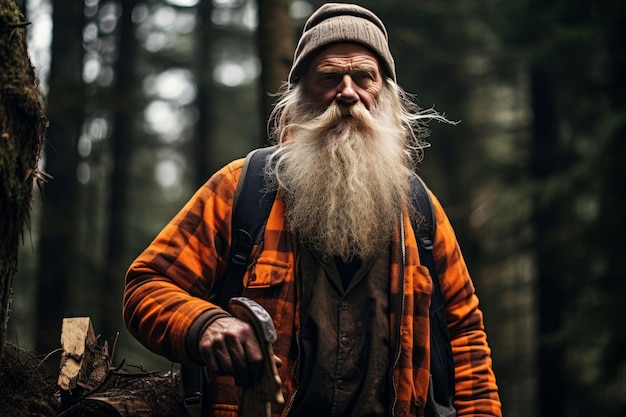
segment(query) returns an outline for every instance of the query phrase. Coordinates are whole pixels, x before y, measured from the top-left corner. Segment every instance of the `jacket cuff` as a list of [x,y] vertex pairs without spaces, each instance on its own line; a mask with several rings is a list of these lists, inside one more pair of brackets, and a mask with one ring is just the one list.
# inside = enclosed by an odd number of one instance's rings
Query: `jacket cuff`
[[199,352],[199,344],[204,331],[217,319],[231,316],[227,311],[218,308],[214,308],[206,311],[196,318],[190,327],[185,342],[187,352],[191,360],[198,365],[204,365]]

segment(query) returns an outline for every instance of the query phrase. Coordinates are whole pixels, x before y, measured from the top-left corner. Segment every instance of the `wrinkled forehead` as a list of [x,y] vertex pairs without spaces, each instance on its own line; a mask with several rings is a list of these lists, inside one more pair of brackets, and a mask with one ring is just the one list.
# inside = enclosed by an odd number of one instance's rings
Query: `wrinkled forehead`
[[375,69],[379,71],[381,70],[379,58],[375,52],[365,46],[352,42],[342,42],[326,46],[313,55],[313,57],[307,68],[306,72],[317,69],[320,65],[337,66],[337,67],[346,66],[358,67],[361,69]]

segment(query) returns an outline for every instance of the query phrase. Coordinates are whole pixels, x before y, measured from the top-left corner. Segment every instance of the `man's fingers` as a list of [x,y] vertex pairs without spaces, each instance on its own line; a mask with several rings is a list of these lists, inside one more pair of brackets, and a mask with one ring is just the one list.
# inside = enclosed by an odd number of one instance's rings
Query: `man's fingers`
[[264,369],[264,361],[263,352],[261,347],[256,337],[245,339],[244,344],[246,355],[246,359],[251,382],[255,382],[261,379]]
[[234,376],[236,384],[243,387],[246,387],[251,385],[253,381],[251,371],[246,358],[246,353],[240,340],[233,340],[231,344],[228,345],[229,350],[232,361],[233,371],[232,375]]
[[251,326],[244,322],[232,317],[217,319],[208,327],[202,336],[200,344],[200,351],[201,357],[210,371],[222,375],[230,375],[235,377],[235,381],[239,386],[248,387],[261,378],[263,371],[263,353]]
[[229,344],[229,350],[231,355],[234,371],[234,375],[237,385],[244,387],[248,387],[261,378],[263,370],[263,355],[262,350],[251,328],[242,331],[241,338],[233,341],[232,345]]
[[207,366],[208,370],[219,375],[233,375],[233,366],[230,354],[225,344],[217,343],[212,345],[210,350],[206,351],[203,356],[203,360]]

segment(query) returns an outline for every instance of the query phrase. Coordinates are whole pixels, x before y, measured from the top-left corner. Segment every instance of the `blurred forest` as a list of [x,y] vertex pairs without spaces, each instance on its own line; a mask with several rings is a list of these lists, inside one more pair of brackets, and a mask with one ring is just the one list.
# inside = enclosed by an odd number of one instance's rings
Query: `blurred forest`
[[[626,89],[626,2],[619,0],[388,0],[354,1],[376,12],[386,24],[401,86],[415,95],[421,106],[442,112],[459,125],[431,124],[430,147],[419,170],[446,208],[457,233],[481,302],[506,417],[626,416],[626,329],[623,305],[626,299],[625,197]],[[45,109],[49,122],[42,168],[55,178],[34,194],[31,224],[21,246],[6,340],[44,356],[58,348],[62,317],[91,316],[96,332],[111,341],[119,331],[114,362],[142,363],[147,369],[169,369],[171,365],[140,346],[127,333],[120,317],[125,268],[204,181],[224,164],[266,143],[266,115],[279,82],[286,78],[295,42],[308,15],[323,2],[299,0],[17,0],[26,18],[30,54],[46,96]]]

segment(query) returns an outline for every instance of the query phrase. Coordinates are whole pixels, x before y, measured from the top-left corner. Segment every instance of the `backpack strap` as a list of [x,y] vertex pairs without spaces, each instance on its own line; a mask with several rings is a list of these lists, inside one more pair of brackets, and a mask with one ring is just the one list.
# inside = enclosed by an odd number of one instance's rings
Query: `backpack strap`
[[221,288],[215,302],[226,310],[230,298],[242,293],[243,279],[248,263],[248,259],[254,245],[260,243],[268,216],[277,192],[265,192],[264,181],[264,167],[268,156],[275,150],[276,146],[254,149],[246,156],[241,175],[237,185],[233,202],[232,217],[231,247],[227,269],[222,281]]
[[[275,146],[252,150],[246,157],[233,199],[231,245],[228,265],[219,288],[210,299],[222,308],[227,309],[230,298],[240,294],[243,286],[243,279],[248,263],[248,258],[255,243],[259,243],[273,202],[275,198],[275,192],[264,193],[264,168],[267,157],[277,148]],[[198,417],[202,414],[203,400],[203,386],[208,380],[204,366],[200,368],[181,364],[180,378],[183,391],[183,401],[188,417]]]
[[413,192],[413,203],[416,210],[424,216],[424,221],[417,227],[413,227],[418,243],[418,248],[421,264],[428,268],[433,284],[433,288],[430,308],[431,370],[432,380],[431,389],[437,403],[444,406],[452,406],[451,399],[455,390],[455,378],[454,363],[449,334],[444,308],[444,301],[437,271],[435,266],[433,252],[433,244],[436,228],[436,224],[432,202],[426,186],[422,179],[415,173],[410,179]]

